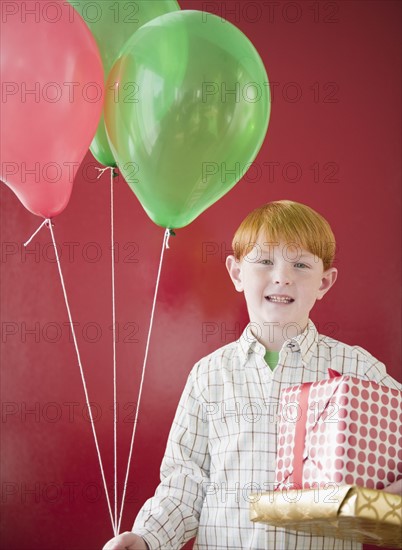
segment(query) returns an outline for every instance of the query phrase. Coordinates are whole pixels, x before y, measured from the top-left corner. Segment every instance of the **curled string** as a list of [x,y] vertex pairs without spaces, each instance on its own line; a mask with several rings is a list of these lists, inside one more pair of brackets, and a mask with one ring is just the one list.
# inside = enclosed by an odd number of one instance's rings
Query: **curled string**
[[166,229],[164,234],[160,258],[154,294],[150,320],[145,351],[137,402],[132,434],[126,472],[119,518],[117,528],[117,534],[119,534],[123,512],[128,479],[132,455],[138,420],[139,411],[147,362],[149,347],[153,324],[157,296],[161,272],[165,250],[169,247],[169,240],[170,236],[175,234],[171,230]]
[[101,456],[93,417],[88,395],[85,378],[75,332],[71,313],[68,300],[58,252],[54,235],[52,223],[50,219],[46,219],[25,244],[26,247],[45,224],[48,227],[50,231],[61,283],[69,320],[79,367],[89,416],[95,443],[98,458],[103,482],[106,497],[113,530],[115,533],[116,530],[111,507]]

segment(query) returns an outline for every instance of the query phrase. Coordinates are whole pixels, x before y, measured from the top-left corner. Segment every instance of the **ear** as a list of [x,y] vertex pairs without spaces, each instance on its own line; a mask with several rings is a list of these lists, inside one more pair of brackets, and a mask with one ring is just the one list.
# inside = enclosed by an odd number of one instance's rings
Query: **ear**
[[226,260],[226,267],[228,271],[230,277],[235,287],[238,292],[242,292],[244,290],[243,286],[242,277],[242,270],[241,268],[242,264],[241,260],[237,260],[233,255],[229,255]]
[[321,300],[334,284],[337,278],[338,272],[337,268],[332,267],[325,271],[324,272],[322,278],[320,287],[318,291],[317,300]]

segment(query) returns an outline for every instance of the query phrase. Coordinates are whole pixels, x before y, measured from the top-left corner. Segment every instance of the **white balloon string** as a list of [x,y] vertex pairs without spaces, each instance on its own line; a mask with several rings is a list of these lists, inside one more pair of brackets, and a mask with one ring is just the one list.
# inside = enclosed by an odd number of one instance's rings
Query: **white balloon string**
[[111,272],[112,294],[112,330],[113,352],[113,421],[114,425],[113,434],[114,464],[114,534],[117,535],[117,501],[118,503],[117,492],[118,487],[117,480],[117,385],[116,362],[116,317],[115,294],[115,257],[114,253],[115,249],[114,236],[114,192],[113,188],[114,170],[112,167],[107,167],[103,168],[95,167],[99,172],[98,179],[108,170],[110,170],[110,210],[111,232]]
[[118,488],[117,477],[117,379],[116,356],[116,315],[115,292],[115,257],[114,253],[115,249],[114,236],[114,191],[113,187],[114,171],[113,167],[107,167],[103,168],[95,167],[99,172],[98,179],[108,170],[110,170],[110,207],[111,237],[111,275],[112,297],[112,330],[113,352],[113,421],[114,425],[113,434],[114,466],[114,533],[117,537],[117,507],[118,497],[117,492]]
[[50,223],[51,223],[50,220],[46,219],[43,222],[37,229],[29,239],[24,243],[24,247],[26,247],[33,239],[36,235],[42,228],[45,224]]
[[23,246],[27,246],[32,239],[45,224],[47,225],[50,231],[57,264],[65,302],[69,319],[72,334],[80,371],[89,416],[95,443],[97,453],[107,502],[113,530],[115,532],[115,527],[107,486],[101,456],[92,413],[90,405],[86,383],[76,337],[74,326],[68,300],[63,276],[56,243],[52,227],[52,223],[50,219],[46,219],[28,241]]
[[114,429],[114,514],[115,536],[117,536],[117,456],[117,392],[116,369],[116,318],[115,295],[115,261],[114,224],[114,205],[113,184],[114,172],[112,167],[110,170],[110,189],[111,211],[111,269],[112,291],[112,324],[113,346],[113,389]]
[[99,173],[97,177],[98,180],[106,171],[110,169],[112,174],[113,174],[113,168],[109,167],[107,167],[103,168],[95,167],[96,171],[97,169]]
[[117,529],[117,534],[119,534],[123,512],[128,479],[137,426],[140,405],[142,394],[148,355],[149,350],[149,346],[152,330],[157,297],[160,278],[164,255],[165,250],[169,247],[168,243],[171,233],[170,229],[166,229],[164,234],[162,247],[155,288],[149,326],[143,364],[140,384],[133,428],[131,440],[128,460],[123,490],[120,512]]

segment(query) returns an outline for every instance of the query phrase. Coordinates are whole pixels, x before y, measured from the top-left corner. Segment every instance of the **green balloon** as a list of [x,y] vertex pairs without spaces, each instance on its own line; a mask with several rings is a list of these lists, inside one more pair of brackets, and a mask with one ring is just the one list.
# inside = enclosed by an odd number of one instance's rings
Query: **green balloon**
[[109,76],[105,104],[105,125],[112,151],[121,172],[151,219],[158,225],[169,228],[179,228],[188,224],[231,189],[245,173],[261,147],[267,130],[270,108],[268,78],[262,61],[253,45],[239,29],[219,17],[200,11],[184,10],[158,17],[140,28],[127,43]]
[[[70,3],[84,19],[96,40],[101,54],[105,77],[107,77],[121,50],[137,29],[149,21],[163,14],[181,9],[176,0],[103,0],[99,2],[88,2],[88,0],[69,0]],[[103,112],[96,133],[91,145],[90,149],[95,158],[102,164],[106,166],[117,166],[108,142],[104,122]]]

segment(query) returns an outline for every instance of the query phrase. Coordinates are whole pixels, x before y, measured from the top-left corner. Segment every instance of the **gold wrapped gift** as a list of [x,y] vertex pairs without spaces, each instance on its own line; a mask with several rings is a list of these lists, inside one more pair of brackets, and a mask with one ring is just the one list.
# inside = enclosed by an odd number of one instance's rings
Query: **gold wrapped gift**
[[313,489],[297,490],[272,491],[258,495],[253,495],[251,504],[250,519],[255,522],[263,522],[290,530],[309,532],[315,535],[351,540],[367,544],[390,548],[402,548],[402,496],[371,489],[348,485],[338,486],[334,483],[330,487]]

